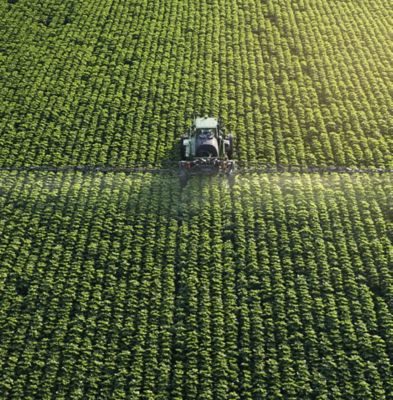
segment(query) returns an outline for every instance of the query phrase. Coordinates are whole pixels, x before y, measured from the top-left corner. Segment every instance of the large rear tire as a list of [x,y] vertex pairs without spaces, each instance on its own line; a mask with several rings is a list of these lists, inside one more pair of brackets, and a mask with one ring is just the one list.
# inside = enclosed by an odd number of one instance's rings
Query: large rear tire
[[227,149],[227,153],[228,159],[232,159],[233,153],[233,137],[232,135],[228,135],[229,145]]
[[186,147],[183,143],[183,139],[184,138],[180,139],[180,146],[181,160],[185,160],[186,158]]

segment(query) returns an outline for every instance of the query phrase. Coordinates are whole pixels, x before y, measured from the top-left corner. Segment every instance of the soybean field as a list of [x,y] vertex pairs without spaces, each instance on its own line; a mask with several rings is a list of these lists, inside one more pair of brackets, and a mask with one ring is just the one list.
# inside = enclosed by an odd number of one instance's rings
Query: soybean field
[[189,125],[193,114],[219,115],[236,138],[235,157],[248,165],[271,164],[393,168],[393,71],[392,8],[389,0],[342,1],[338,0],[279,0],[117,0],[82,1],[66,0],[5,0],[0,3],[0,164],[9,166],[30,165],[109,165],[113,166],[160,165],[167,160],[179,159],[179,139]]
[[391,267],[393,262],[393,187],[392,176],[308,175],[289,174],[236,176],[231,185],[226,178],[195,177],[182,190],[177,178],[147,175],[62,173],[7,173],[1,175],[1,237],[0,256],[1,270],[0,389],[3,398],[84,398],[166,399],[170,398],[259,399],[387,399],[392,397],[393,317],[393,283]]
[[[0,399],[77,399],[332,400],[393,400],[393,8],[389,0],[40,0],[0,0]],[[195,115],[219,116],[234,136],[234,157],[242,168],[232,176],[192,175],[184,185],[177,175],[180,139]]]

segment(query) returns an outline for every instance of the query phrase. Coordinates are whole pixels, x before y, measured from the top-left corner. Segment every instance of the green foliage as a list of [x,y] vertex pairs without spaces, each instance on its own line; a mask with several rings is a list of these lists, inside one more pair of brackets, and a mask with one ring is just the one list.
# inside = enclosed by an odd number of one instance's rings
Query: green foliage
[[391,74],[393,51],[390,30],[393,15],[388,1],[326,1],[196,0],[185,3],[179,0],[155,1],[114,1],[69,0],[23,1],[9,0],[0,4],[0,150],[0,165],[95,165],[132,166],[138,164],[160,165],[164,161],[178,159],[178,140],[187,127],[194,112],[220,115],[235,135],[235,157],[250,165],[258,163],[306,165],[393,168],[393,108]]
[[[235,175],[230,181],[221,177],[193,177],[184,188],[173,175],[64,172],[0,171],[0,399],[271,399],[393,399],[393,179],[391,175],[308,174]],[[393,131],[391,67],[393,52],[390,29],[393,13],[387,1],[223,0],[165,1],[9,0],[0,2],[0,167],[37,165],[158,166],[178,158],[178,141],[194,113],[220,115],[235,136],[235,157],[250,167],[265,164],[393,168]]]
[[392,176],[388,175],[237,175],[232,184],[220,177],[195,177],[182,190],[177,179],[171,176],[34,172],[23,173],[0,172],[0,368],[2,372],[0,391],[2,398],[72,398],[177,399],[188,398],[225,399],[390,399],[393,392],[393,296],[391,223]]

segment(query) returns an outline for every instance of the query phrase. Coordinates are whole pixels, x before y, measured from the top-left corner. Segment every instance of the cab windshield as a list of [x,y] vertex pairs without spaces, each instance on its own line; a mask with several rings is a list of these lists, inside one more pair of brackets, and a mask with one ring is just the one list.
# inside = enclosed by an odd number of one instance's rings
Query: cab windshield
[[203,128],[205,129],[197,129],[196,134],[198,137],[202,138],[209,139],[213,138],[214,134],[214,128],[208,128],[210,129]]

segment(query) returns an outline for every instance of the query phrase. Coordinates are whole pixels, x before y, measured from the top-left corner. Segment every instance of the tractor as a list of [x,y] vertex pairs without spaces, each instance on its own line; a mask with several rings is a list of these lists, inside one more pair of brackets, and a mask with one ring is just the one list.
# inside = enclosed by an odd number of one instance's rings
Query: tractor
[[225,135],[225,131],[219,120],[214,117],[196,117],[187,135],[181,138],[181,160],[178,164],[183,175],[190,173],[199,172],[213,173],[222,172],[226,174],[231,174],[235,168],[235,162],[232,158],[233,152],[233,138],[231,134]]

